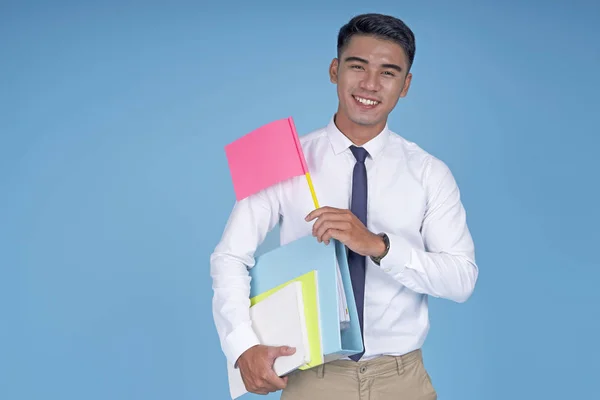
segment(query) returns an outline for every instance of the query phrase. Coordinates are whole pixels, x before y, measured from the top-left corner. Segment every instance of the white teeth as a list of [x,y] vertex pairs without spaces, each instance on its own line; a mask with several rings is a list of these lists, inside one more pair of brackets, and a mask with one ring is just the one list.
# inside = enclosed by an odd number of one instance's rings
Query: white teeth
[[375,105],[379,104],[379,102],[367,99],[359,98],[361,97],[354,96],[356,100],[363,104],[368,105]]

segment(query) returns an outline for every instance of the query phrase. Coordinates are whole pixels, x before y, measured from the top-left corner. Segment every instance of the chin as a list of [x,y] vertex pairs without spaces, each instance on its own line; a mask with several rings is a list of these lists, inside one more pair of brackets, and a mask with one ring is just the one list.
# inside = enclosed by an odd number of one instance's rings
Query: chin
[[358,125],[367,126],[371,126],[379,124],[381,122],[381,118],[376,117],[372,116],[360,115],[358,116],[354,115],[349,117],[349,120]]

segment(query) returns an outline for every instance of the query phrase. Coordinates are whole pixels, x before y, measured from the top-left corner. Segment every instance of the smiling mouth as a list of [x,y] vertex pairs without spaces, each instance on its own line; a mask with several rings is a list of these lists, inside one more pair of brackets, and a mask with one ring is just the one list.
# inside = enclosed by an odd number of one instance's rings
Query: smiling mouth
[[356,102],[364,106],[371,107],[373,107],[379,104],[380,104],[380,102],[375,100],[368,99],[353,95],[352,97],[356,100]]

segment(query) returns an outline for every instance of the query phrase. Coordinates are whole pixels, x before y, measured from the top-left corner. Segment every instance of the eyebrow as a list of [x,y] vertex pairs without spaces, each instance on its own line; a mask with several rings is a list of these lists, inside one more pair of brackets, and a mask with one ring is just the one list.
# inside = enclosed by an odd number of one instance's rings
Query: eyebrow
[[[353,56],[348,56],[350,57],[346,57],[344,61],[347,62],[351,62],[353,61],[362,63],[367,64],[369,64],[368,60],[359,57]],[[395,64],[382,64],[381,67],[384,68],[388,68],[393,69],[399,72],[402,72],[402,68],[399,66]]]

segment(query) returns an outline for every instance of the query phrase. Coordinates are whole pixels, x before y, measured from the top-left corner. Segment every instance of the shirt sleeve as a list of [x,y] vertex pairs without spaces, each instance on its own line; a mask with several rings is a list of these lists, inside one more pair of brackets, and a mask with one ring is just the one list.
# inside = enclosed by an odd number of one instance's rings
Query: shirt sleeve
[[276,185],[235,203],[221,238],[210,258],[212,286],[214,292],[212,306],[214,320],[222,349],[229,363],[235,366],[240,355],[249,348],[260,343],[252,328],[249,310],[250,304],[250,278],[248,269],[254,266],[256,249],[279,221],[279,202],[275,191]]
[[472,295],[478,276],[478,268],[475,262],[474,244],[466,220],[466,213],[461,201],[459,189],[455,180],[447,165],[435,157],[430,158],[424,184],[427,194],[427,205],[421,231],[424,243],[424,250],[415,248],[403,236],[387,234],[390,240],[390,248],[388,254],[381,260],[380,267],[403,285],[416,292],[460,302],[466,301]]

